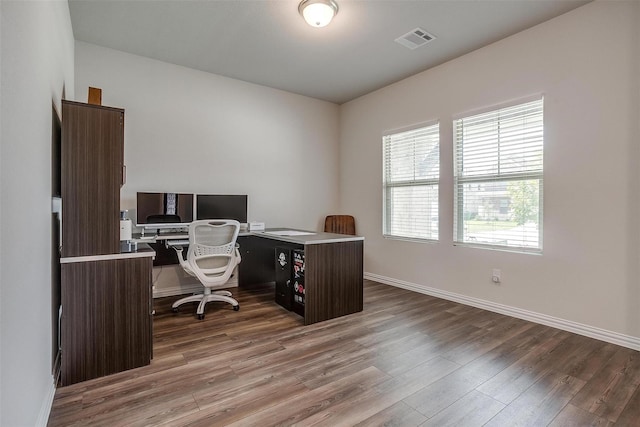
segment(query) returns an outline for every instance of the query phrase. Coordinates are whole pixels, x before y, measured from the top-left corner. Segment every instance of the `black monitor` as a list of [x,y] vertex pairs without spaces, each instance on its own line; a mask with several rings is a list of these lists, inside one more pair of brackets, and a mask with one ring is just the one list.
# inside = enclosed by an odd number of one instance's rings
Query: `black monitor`
[[147,228],[169,228],[184,227],[193,221],[193,194],[150,192],[137,192],[137,202],[136,219],[137,225]]
[[211,219],[231,219],[236,220],[241,223],[247,223],[247,207],[248,195],[210,195],[196,194],[196,217],[198,220]]

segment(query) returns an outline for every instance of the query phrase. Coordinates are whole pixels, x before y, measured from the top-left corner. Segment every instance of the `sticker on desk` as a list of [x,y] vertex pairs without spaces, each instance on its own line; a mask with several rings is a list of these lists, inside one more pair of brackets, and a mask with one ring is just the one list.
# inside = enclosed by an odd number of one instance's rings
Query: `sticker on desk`
[[281,267],[284,267],[287,263],[286,256],[284,252],[280,252],[280,253],[278,257],[278,261]]
[[293,290],[294,288],[294,301],[300,304],[304,305],[305,293],[305,289],[303,281],[299,280],[295,280],[294,283]]
[[294,260],[293,261],[294,278],[300,278],[300,277],[304,276],[305,265],[304,260],[304,251],[300,251],[296,250],[293,253]]

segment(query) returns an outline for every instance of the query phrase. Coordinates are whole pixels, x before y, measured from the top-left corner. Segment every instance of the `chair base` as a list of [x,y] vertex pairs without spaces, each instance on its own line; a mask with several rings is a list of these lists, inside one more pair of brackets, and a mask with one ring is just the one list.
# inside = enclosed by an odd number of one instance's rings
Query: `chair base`
[[230,303],[235,311],[239,311],[239,303],[232,296],[231,292],[227,291],[212,291],[207,288],[203,294],[198,294],[182,298],[172,304],[172,311],[177,312],[180,305],[190,302],[199,302],[199,304],[196,313],[200,320],[204,319],[204,314],[205,306],[208,302],[217,301]]

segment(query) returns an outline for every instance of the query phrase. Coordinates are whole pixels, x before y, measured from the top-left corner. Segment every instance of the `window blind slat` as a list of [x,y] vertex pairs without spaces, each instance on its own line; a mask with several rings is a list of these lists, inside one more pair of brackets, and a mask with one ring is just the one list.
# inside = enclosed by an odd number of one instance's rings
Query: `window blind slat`
[[440,167],[439,146],[439,124],[383,136],[383,161],[384,211],[383,234],[388,237],[396,237],[416,239],[438,239],[438,188]]
[[538,100],[454,120],[454,216],[454,242],[500,248],[513,248],[526,251],[540,251],[542,247],[542,207],[544,134],[543,129],[543,99]]

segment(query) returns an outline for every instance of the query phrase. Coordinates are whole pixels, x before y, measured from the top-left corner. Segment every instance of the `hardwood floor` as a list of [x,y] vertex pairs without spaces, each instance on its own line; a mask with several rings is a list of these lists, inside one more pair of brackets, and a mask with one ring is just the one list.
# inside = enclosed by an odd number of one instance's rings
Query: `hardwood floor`
[[364,312],[303,327],[303,319],[273,303],[274,285],[262,285],[250,290],[231,288],[242,308],[236,313],[229,304],[209,303],[204,321],[197,321],[194,307],[184,306],[176,316],[169,308],[175,297],[155,300],[154,337],[154,359],[149,366],[57,389],[48,426],[90,425],[95,426],[267,426],[275,425],[368,426],[640,426],[640,352],[518,319],[365,280]]

